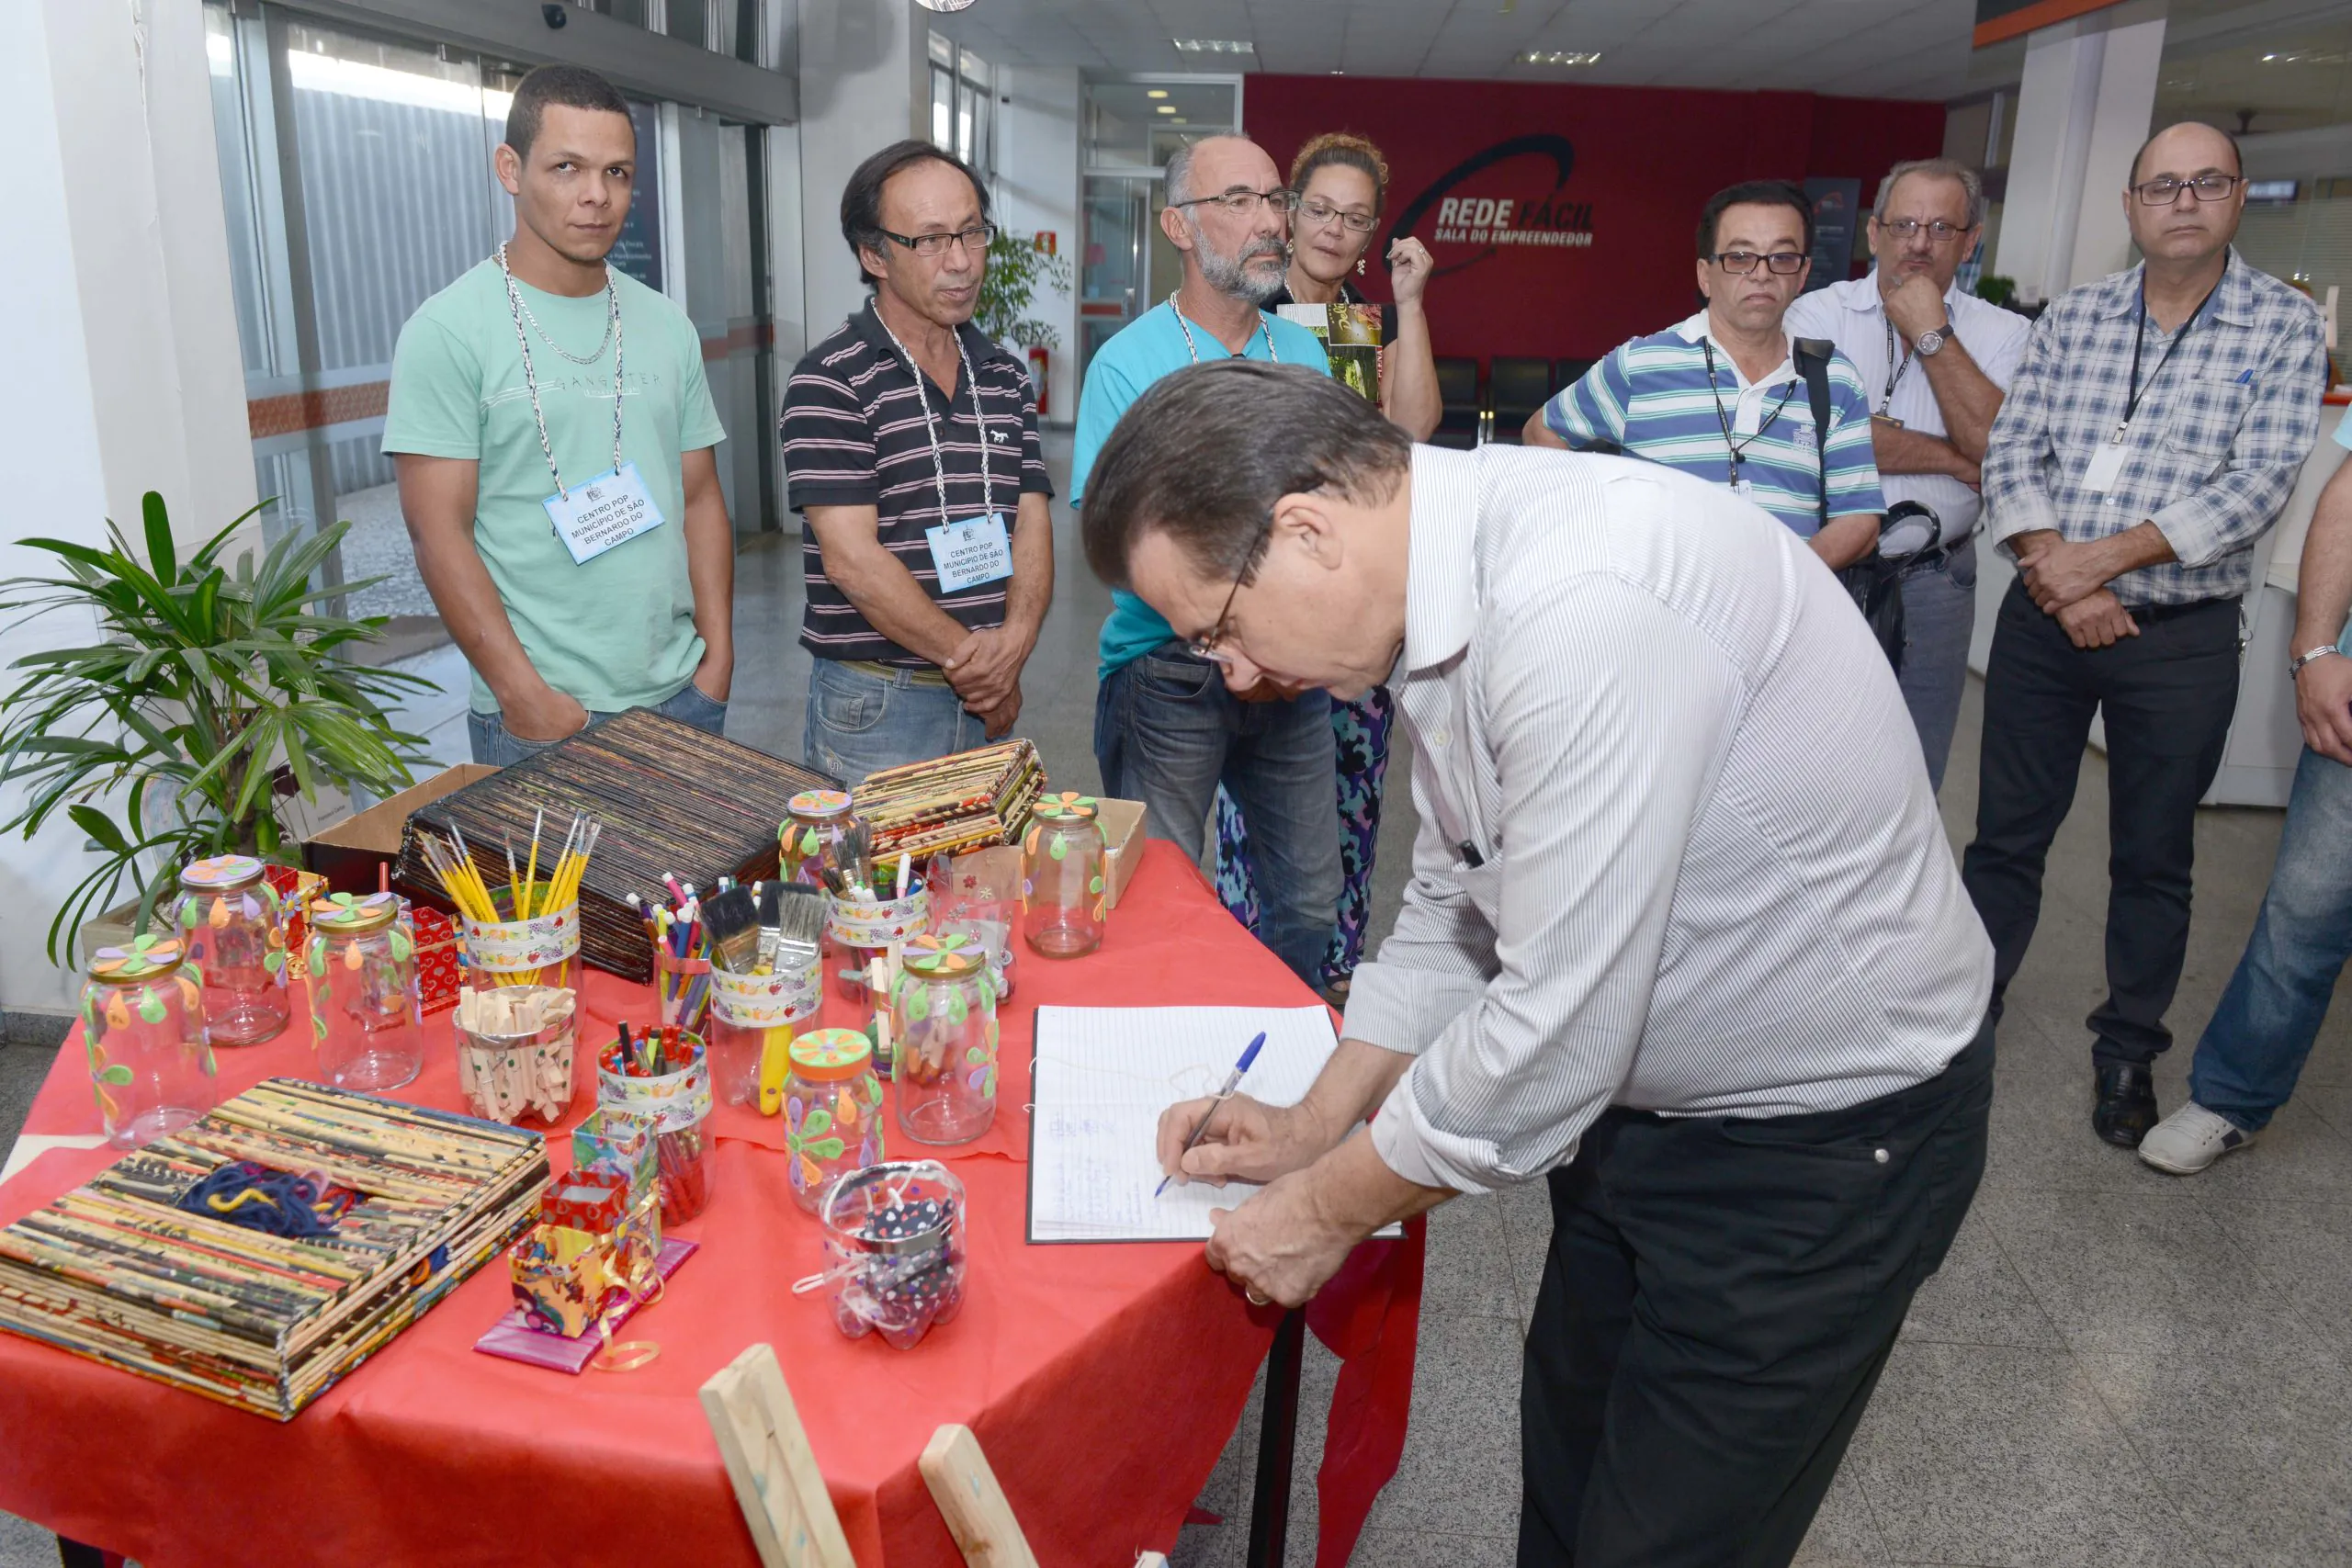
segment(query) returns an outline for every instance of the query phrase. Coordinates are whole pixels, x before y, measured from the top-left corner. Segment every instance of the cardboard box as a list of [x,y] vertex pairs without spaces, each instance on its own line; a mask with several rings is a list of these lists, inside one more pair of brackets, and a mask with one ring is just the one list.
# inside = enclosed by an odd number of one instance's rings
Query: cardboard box
[[1107,897],[1109,908],[1114,910],[1144,852],[1147,807],[1142,802],[1099,796],[1097,818],[1106,840]]
[[[460,763],[317,833],[303,843],[304,860],[310,869],[326,877],[329,891],[365,895],[378,891],[379,864],[398,864],[407,818],[417,808],[499,771],[486,764]],[[439,888],[405,887],[411,895],[438,904],[446,902]]]

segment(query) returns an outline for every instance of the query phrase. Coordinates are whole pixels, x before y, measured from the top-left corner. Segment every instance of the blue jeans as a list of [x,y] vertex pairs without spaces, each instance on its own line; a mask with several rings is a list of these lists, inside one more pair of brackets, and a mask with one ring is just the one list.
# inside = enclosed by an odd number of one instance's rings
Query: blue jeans
[[2336,981],[2352,953],[2352,770],[2305,748],[2299,764],[2271,881],[2245,951],[2196,1048],[2188,1084],[2194,1101],[2247,1131],[2260,1130],[2290,1098],[2329,1005]]
[[977,748],[986,740],[984,721],[965,709],[952,687],[914,681],[912,670],[902,670],[888,680],[834,660],[814,660],[804,722],[804,759],[809,766],[836,776],[851,788],[874,772]]
[[1973,539],[1946,558],[1903,579],[1900,587],[1905,615],[1905,649],[1898,682],[1921,746],[1932,790],[1940,789],[1964,692],[1967,655],[1973,632],[1977,570],[1976,544]]
[[1216,787],[1222,782],[1247,822],[1260,901],[1259,938],[1310,986],[1319,987],[1341,888],[1341,862],[1334,742],[1329,697],[1318,690],[1291,700],[1246,704],[1227,692],[1218,668],[1171,641],[1109,673],[1098,690],[1094,745],[1105,794],[1144,801],[1149,835],[1174,843],[1196,864],[1203,858],[1208,814]]
[[[469,739],[473,762],[502,767],[512,766],[556,744],[557,740],[536,740],[515,736],[505,730],[500,712],[469,712]],[[678,692],[651,710],[714,735],[722,735],[728,704],[711,699],[690,681]],[[590,712],[591,727],[616,716],[611,712]]]

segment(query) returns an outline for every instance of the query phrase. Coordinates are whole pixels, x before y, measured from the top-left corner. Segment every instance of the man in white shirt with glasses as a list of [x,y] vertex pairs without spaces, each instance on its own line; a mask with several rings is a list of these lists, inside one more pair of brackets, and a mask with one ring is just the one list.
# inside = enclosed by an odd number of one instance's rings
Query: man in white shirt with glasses
[[1977,172],[1951,159],[1897,163],[1879,188],[1867,235],[1877,265],[1866,278],[1832,284],[1795,300],[1785,320],[1791,336],[1831,340],[1860,376],[1870,399],[1873,451],[1889,513],[1880,547],[1883,558],[1901,562],[1904,638],[1898,678],[1934,787],[1939,788],[1958,716],[1973,627],[1977,562],[1973,536],[1981,508],[1979,464],[2010,379],[2022,357],[2030,324],[2025,318],[1959,290],[1954,275],[1981,241],[1985,202]]

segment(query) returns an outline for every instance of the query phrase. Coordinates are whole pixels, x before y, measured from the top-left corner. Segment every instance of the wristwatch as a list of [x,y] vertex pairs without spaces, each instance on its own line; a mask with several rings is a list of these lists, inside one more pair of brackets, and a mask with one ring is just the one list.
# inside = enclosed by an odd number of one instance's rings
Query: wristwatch
[[1916,341],[1916,352],[1921,357],[1930,357],[1939,352],[1949,339],[1952,331],[1951,323],[1948,320],[1942,328],[1930,330],[1921,334]]
[[2301,669],[2310,663],[2323,657],[2340,654],[2342,650],[2335,644],[2331,643],[2318,646],[2295,656],[2290,661],[2289,668],[2290,682],[2298,677]]

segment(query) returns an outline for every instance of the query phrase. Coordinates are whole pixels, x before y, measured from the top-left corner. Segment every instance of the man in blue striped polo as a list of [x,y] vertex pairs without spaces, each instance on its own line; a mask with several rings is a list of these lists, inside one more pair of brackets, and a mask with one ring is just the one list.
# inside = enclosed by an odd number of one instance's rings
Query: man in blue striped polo
[[1884,506],[1874,460],[1867,395],[1850,362],[1832,350],[1828,359],[1830,428],[1817,438],[1810,397],[1781,321],[1808,277],[1812,235],[1811,209],[1801,192],[1784,182],[1755,181],[1729,186],[1708,200],[1698,228],[1697,284],[1707,308],[1674,327],[1620,345],[1528,420],[1523,437],[1527,445],[1582,448],[1602,442],[1733,490],[1780,519],[1834,569],[1852,563],[1873,548]]

